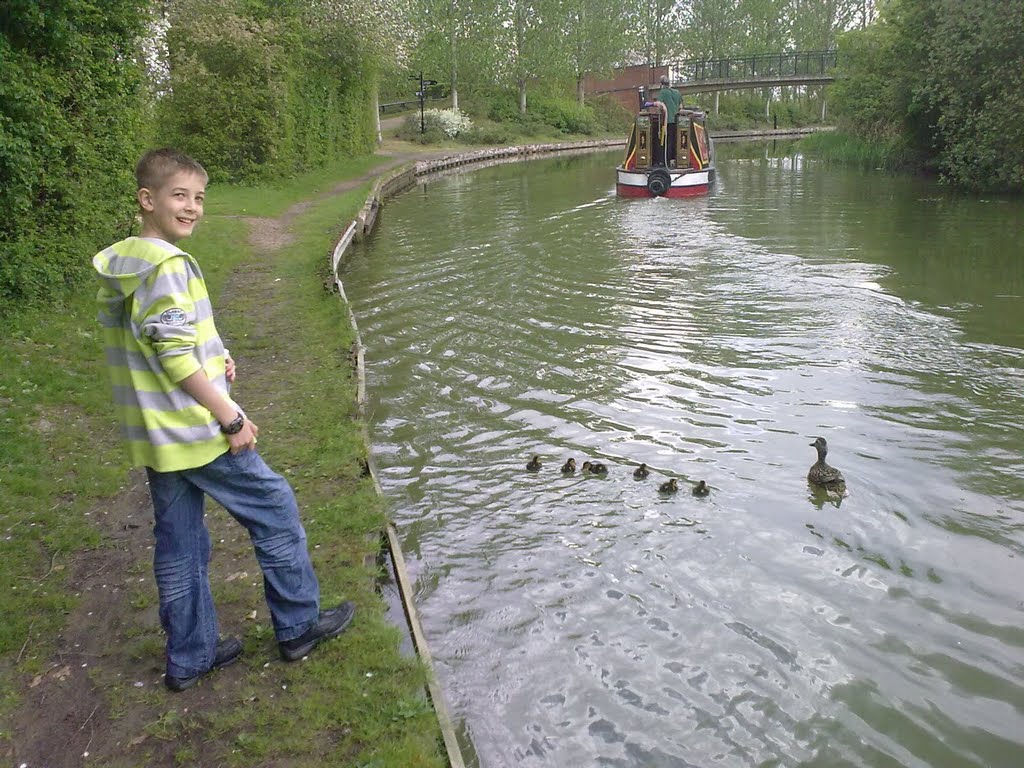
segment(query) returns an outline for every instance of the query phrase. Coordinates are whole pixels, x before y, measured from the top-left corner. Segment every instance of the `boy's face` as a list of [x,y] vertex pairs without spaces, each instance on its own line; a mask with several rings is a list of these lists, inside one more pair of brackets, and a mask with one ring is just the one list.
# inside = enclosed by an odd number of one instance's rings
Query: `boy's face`
[[141,236],[158,238],[173,244],[192,234],[195,224],[203,217],[203,204],[205,196],[205,182],[202,176],[192,171],[178,171],[169,177],[161,187],[155,190],[144,188],[138,190],[138,200],[142,209],[143,225]]

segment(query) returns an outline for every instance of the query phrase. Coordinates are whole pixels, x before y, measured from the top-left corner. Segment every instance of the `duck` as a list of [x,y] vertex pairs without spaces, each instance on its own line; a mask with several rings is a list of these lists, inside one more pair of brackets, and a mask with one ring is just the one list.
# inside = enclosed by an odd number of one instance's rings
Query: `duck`
[[634,471],[633,476],[635,479],[640,480],[646,479],[649,475],[649,471],[646,463],[641,463],[641,465]]
[[704,497],[710,494],[710,488],[704,480],[700,480],[692,489],[692,494],[697,497]]
[[845,479],[840,471],[826,463],[826,458],[828,450],[827,442],[824,438],[819,436],[809,446],[817,448],[818,460],[809,469],[807,477],[809,483],[830,492],[845,495],[846,491]]
[[662,483],[659,487],[659,492],[664,493],[674,493],[678,491],[678,481],[674,478]]
[[533,455],[532,459],[527,463],[526,467],[527,471],[536,472],[540,470],[542,465],[538,455]]
[[600,475],[606,475],[608,472],[606,465],[600,462],[596,462],[584,461],[580,470],[585,474]]
[[561,472],[567,475],[575,473],[576,469],[576,464],[575,459],[570,457],[561,468]]

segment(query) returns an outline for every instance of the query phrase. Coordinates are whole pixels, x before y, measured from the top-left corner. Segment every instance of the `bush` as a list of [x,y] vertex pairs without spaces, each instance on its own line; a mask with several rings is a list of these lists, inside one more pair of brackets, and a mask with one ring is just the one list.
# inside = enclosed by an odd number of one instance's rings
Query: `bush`
[[486,145],[503,145],[511,143],[512,139],[512,133],[506,126],[492,124],[485,126],[476,126],[465,132],[460,135],[459,140],[469,144]]
[[467,116],[456,110],[447,109],[445,110],[432,109],[423,111],[422,122],[420,112],[411,113],[406,116],[396,135],[404,140],[425,144],[439,143],[444,140],[460,136],[465,132],[472,129],[472,122]]
[[604,94],[592,98],[588,101],[588,105],[592,111],[598,126],[601,130],[618,133],[628,131],[634,119],[634,112],[623,106],[619,100],[608,94]]
[[486,114],[487,118],[495,122],[518,122],[522,117],[519,111],[517,96],[512,91],[502,90],[487,96],[487,109]]
[[306,17],[301,5],[275,4],[269,17],[255,17],[253,7],[240,0],[180,0],[172,6],[173,18],[167,37],[170,65],[170,91],[160,99],[158,109],[161,141],[178,147],[205,163],[213,180],[254,181],[279,176],[288,176],[320,166],[340,155],[371,152],[375,142],[371,96],[374,76],[359,38],[340,21],[330,23]]
[[528,114],[564,134],[592,134],[596,129],[596,121],[590,108],[571,99],[542,95],[536,95],[528,103]]
[[127,234],[132,215],[132,172],[143,143],[144,94],[142,73],[135,59],[149,3],[144,0],[113,0],[103,3],[13,3],[0,14],[0,208],[0,317],[15,312],[27,304],[56,303],[90,273],[89,257],[102,247]]
[[436,127],[449,138],[454,138],[464,131],[472,129],[472,121],[465,115],[456,109],[448,109],[442,110],[432,109],[425,112],[423,117],[427,128]]

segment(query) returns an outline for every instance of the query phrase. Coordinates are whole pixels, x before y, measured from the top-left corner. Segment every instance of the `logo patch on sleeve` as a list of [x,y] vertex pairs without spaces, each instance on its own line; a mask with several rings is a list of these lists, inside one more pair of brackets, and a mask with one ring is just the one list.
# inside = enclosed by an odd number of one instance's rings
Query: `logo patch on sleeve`
[[160,323],[171,326],[182,326],[186,324],[187,316],[183,309],[174,307],[166,310],[160,315]]

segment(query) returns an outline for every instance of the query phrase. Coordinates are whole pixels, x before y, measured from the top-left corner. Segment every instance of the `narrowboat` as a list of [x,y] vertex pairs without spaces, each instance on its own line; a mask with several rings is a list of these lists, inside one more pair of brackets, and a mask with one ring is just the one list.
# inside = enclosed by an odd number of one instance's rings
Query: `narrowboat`
[[677,114],[674,143],[670,134],[665,105],[656,101],[646,101],[641,92],[641,107],[633,122],[623,163],[616,168],[616,194],[621,197],[659,197],[678,198],[706,194],[715,177],[713,140],[708,136],[705,124],[706,113],[696,107],[681,106]]

